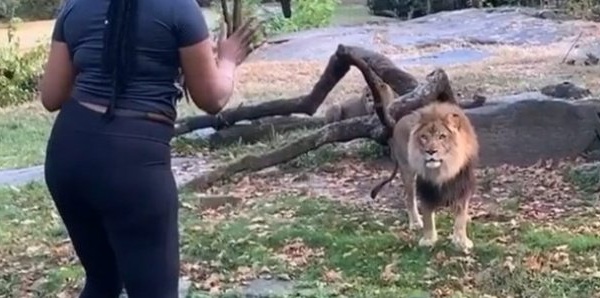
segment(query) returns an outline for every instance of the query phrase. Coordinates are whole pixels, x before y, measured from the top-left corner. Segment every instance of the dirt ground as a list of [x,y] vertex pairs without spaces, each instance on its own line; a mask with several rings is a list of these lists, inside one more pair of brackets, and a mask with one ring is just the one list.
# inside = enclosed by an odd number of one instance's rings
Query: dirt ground
[[[53,28],[55,21],[53,20],[43,20],[45,21],[24,22],[26,23],[17,24],[16,38],[19,39],[21,48],[25,50],[29,49],[36,46],[36,45],[49,39],[52,33]],[[0,45],[6,44],[8,43],[7,26],[6,24],[0,24]]]

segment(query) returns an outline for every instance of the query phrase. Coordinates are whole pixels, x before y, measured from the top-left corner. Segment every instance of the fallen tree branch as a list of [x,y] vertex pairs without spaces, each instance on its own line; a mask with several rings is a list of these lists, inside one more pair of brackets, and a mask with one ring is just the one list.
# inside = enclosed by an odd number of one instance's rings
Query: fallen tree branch
[[[219,116],[206,115],[189,117],[177,121],[176,128],[176,135],[184,134],[198,129],[210,127],[220,129],[234,124],[243,120],[250,120],[273,116],[285,116],[295,114],[313,115],[321,105],[329,93],[350,69],[350,64],[347,59],[340,59],[337,52],[331,56],[323,73],[308,95],[287,99],[274,100],[253,105],[227,109],[221,112]],[[418,81],[410,74],[400,69],[388,58],[381,54],[358,47],[341,45],[347,53],[364,61],[374,73],[378,76],[398,94],[402,95],[408,93],[418,86]]]
[[445,71],[441,68],[437,68],[426,76],[426,82],[418,86],[413,92],[401,96],[400,99],[393,102],[387,107],[389,115],[396,121],[413,111],[422,107],[434,101],[457,103],[450,85],[449,79]]
[[275,165],[289,161],[304,153],[318,148],[325,144],[337,142],[345,142],[360,138],[380,139],[385,137],[385,130],[376,117],[372,116],[363,116],[349,119],[327,125],[322,128],[290,142],[282,147],[260,155],[250,154],[244,156],[234,161],[218,167],[192,180],[185,185],[186,188],[190,188],[196,191],[200,191],[205,189],[222,179],[244,171],[257,171]]
[[[425,83],[421,84],[407,92],[402,93],[399,99],[394,100],[386,89],[385,83],[370,67],[366,60],[362,57],[356,54],[357,50],[339,44],[336,54],[339,58],[356,67],[360,70],[373,96],[374,108],[381,122],[388,127],[393,127],[394,124],[404,116],[434,101],[449,102],[459,104],[456,99],[446,72],[441,68],[437,68],[427,75]],[[461,108],[468,109],[482,106],[485,102],[485,97],[477,97],[476,100],[462,103]]]
[[256,123],[235,125],[218,131],[210,135],[208,141],[211,148],[219,147],[237,143],[253,143],[274,136],[274,135],[300,129],[312,129],[325,126],[325,119],[320,117],[303,117],[283,116],[285,117],[265,118],[261,119]]
[[343,63],[333,54],[323,74],[314,86],[309,95],[288,99],[282,99],[259,103],[251,106],[243,106],[222,111],[219,116],[205,115],[192,117],[183,119],[176,124],[176,134],[178,135],[190,132],[197,129],[209,127],[220,129],[236,123],[243,120],[252,120],[272,116],[287,116],[295,113],[313,115],[325,99],[328,94],[333,88],[344,76],[349,70],[349,65]]

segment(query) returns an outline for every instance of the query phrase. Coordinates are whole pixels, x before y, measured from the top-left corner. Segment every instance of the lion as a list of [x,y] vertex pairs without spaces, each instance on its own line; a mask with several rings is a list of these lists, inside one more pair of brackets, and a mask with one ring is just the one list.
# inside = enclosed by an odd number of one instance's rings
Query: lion
[[354,97],[340,103],[336,103],[329,107],[325,112],[325,119],[326,123],[330,123],[340,121],[351,118],[363,116],[371,114],[374,112],[373,101],[370,91],[368,88],[364,88],[360,97]]
[[[404,183],[406,205],[410,229],[423,229],[423,235],[419,242],[419,246],[432,246],[437,242],[438,238],[435,222],[435,212],[444,207],[451,207],[454,212],[454,229],[451,237],[453,244],[465,251],[473,248],[473,242],[467,237],[468,208],[470,200],[476,188],[476,180],[474,172],[479,155],[478,137],[469,119],[457,103],[433,102],[403,117],[393,125],[393,134],[388,142],[390,147],[395,166],[394,170],[390,177],[373,188],[370,196],[374,199],[382,187],[393,179],[399,170]],[[419,215],[417,204],[417,197],[420,202],[423,213],[423,220]],[[387,126],[391,125],[389,119],[382,120]],[[375,107],[381,109],[383,105],[375,105]],[[383,113],[377,112],[382,119]]]

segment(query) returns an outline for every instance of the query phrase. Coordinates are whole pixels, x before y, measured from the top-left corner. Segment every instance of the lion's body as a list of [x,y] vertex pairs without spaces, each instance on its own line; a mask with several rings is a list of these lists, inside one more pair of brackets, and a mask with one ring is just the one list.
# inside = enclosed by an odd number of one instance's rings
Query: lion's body
[[[456,104],[434,102],[400,119],[393,127],[393,134],[389,141],[391,147],[392,157],[400,171],[404,184],[410,227],[415,228],[424,227],[424,237],[420,240],[420,245],[433,245],[437,239],[434,218],[435,211],[443,207],[452,207],[455,212],[455,228],[453,238],[455,243],[464,249],[469,249],[473,243],[467,238],[466,231],[467,212],[469,201],[476,187],[474,170],[478,157],[479,146],[476,133],[469,120],[460,107]],[[425,221],[421,220],[417,207],[417,198],[421,203]]]
[[325,117],[326,123],[330,123],[340,121],[351,118],[369,115],[374,112],[372,94],[371,96],[368,88],[361,93],[363,94],[359,97],[355,97],[339,103],[336,103],[329,107],[325,112]]

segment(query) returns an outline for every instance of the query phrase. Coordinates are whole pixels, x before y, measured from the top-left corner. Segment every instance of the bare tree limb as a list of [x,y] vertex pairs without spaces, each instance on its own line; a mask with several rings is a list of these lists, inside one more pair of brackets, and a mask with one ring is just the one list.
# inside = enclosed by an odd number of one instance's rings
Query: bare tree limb
[[227,0],[221,0],[221,7],[223,20],[226,24],[227,36],[228,38],[233,32],[234,24],[233,24],[231,16],[229,13],[227,4]]
[[[284,116],[296,113],[301,114],[312,115],[316,112],[330,92],[349,70],[350,64],[346,58],[340,59],[337,52],[331,56],[323,73],[309,94],[300,97],[264,102],[254,105],[228,109],[221,112],[219,117],[209,115],[195,116],[179,120],[176,129],[177,135],[188,133],[194,130],[209,127],[219,129],[243,120],[249,120],[278,115]],[[418,86],[418,81],[410,74],[400,69],[388,58],[381,54],[358,47],[340,45],[344,50],[345,55],[349,54],[362,60],[368,65],[370,69],[395,91],[399,95],[406,94]]]
[[326,68],[324,73],[317,82],[310,93],[304,96],[288,99],[283,99],[259,103],[255,105],[247,106],[242,106],[225,110],[220,113],[220,117],[209,115],[196,116],[184,119],[180,121],[176,124],[176,135],[184,134],[197,129],[209,127],[219,129],[243,120],[252,120],[272,116],[287,116],[295,113],[313,115],[317,110],[328,94],[333,88],[344,76],[349,70],[349,65],[343,63],[338,59],[336,55],[332,55]]
[[233,27],[232,32],[234,32],[241,27],[242,23],[242,1],[240,0],[234,0],[233,17]]
[[400,99],[393,102],[388,106],[388,114],[396,121],[408,114],[412,111],[422,107],[429,103],[437,101],[457,103],[455,98],[447,75],[443,69],[438,68],[427,75],[425,83],[420,85],[413,92],[401,96]]
[[305,117],[283,116],[282,117],[264,118],[260,119],[257,123],[253,123],[245,125],[235,125],[218,131],[210,135],[208,139],[210,148],[214,148],[224,146],[236,143],[251,143],[270,138],[278,134],[300,129],[314,129],[325,125],[325,119],[318,117]]
[[385,132],[384,128],[376,117],[372,116],[365,116],[345,120],[327,125],[318,130],[308,134],[281,147],[260,155],[250,154],[244,156],[234,161],[218,167],[188,182],[184,187],[188,187],[196,191],[201,191],[211,186],[216,182],[224,178],[229,177],[237,173],[248,171],[257,171],[275,165],[289,161],[302,154],[320,147],[326,144],[336,142],[345,142],[360,138],[364,138],[379,139],[385,136]]

